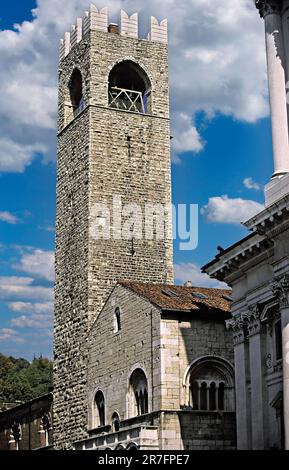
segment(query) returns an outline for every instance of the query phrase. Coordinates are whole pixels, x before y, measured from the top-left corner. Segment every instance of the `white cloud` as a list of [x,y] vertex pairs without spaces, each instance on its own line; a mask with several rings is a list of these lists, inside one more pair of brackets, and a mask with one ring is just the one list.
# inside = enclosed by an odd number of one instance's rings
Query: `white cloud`
[[53,310],[53,302],[40,303],[22,302],[10,302],[8,305],[9,309],[15,312],[28,313],[40,315],[47,314],[52,314]]
[[200,152],[203,148],[204,144],[201,137],[193,123],[191,118],[187,115],[181,112],[176,119],[174,127],[174,134],[172,142],[172,158],[175,164],[180,162],[178,154],[182,152],[186,152],[193,151],[196,153]]
[[35,328],[43,330],[43,329],[48,330],[52,329],[52,318],[47,316],[41,315],[37,315],[27,316],[23,315],[23,316],[18,317],[11,320],[11,326],[19,328]]
[[[254,122],[268,114],[263,24],[251,0],[219,0],[213,3],[206,0],[152,0],[109,0],[108,4],[112,20],[117,20],[116,12],[125,7],[129,13],[140,11],[140,29],[144,38],[147,31],[151,14],[161,19],[168,16],[170,33],[170,74],[173,130],[175,155],[184,151],[199,152],[204,143],[194,124],[196,112],[203,111],[209,118],[220,112],[246,122]],[[57,97],[57,79],[58,41],[88,6],[89,0],[38,0],[32,21],[21,24],[16,30],[0,31],[0,150],[4,141],[3,149],[0,153],[0,171],[23,171],[31,162],[37,152],[45,153],[49,159],[54,156]],[[254,50],[254,58],[248,68],[248,59],[252,56]],[[181,128],[185,118],[186,126]]]
[[47,225],[43,226],[38,226],[39,231],[40,230],[43,230],[50,233],[54,233],[55,231],[55,226],[53,225]]
[[27,277],[17,277],[13,276],[9,277],[2,276],[0,279],[0,300],[9,302],[22,301],[20,302],[26,301],[43,303],[44,302],[53,302],[53,289],[45,287],[33,285],[34,279]]
[[54,281],[54,252],[50,251],[45,251],[36,249],[31,253],[24,253],[21,258],[19,263],[15,264],[13,268],[35,276],[50,281]]
[[13,318],[10,322],[12,327],[23,328],[34,328],[42,330],[46,330],[50,333],[52,330],[52,326],[53,302],[40,303],[22,302],[12,302],[7,305],[11,311],[19,313],[24,313],[28,314]]
[[204,206],[201,210],[201,214],[205,216],[206,220],[209,222],[217,223],[234,224],[238,224],[244,222],[265,208],[259,203],[255,201],[250,200],[246,200],[239,198],[230,198],[226,195],[222,195],[224,196],[210,198],[208,204]]
[[[0,137],[0,172],[9,172],[22,173],[25,169],[28,166],[32,163],[35,153],[38,152],[45,153],[47,147],[43,144],[28,145],[24,143],[20,144],[10,139]],[[1,121],[1,109],[0,111],[0,123]],[[0,99],[1,105],[2,103],[2,99]],[[0,89],[1,91],[1,84]],[[1,77],[1,71],[0,74]]]
[[175,280],[184,283],[191,280],[193,287],[200,287],[221,288],[225,288],[229,287],[226,284],[210,278],[209,276],[201,271],[200,267],[193,263],[180,263],[174,265]]
[[243,182],[244,186],[248,189],[252,189],[258,191],[262,190],[261,189],[261,186],[257,183],[254,181],[252,177],[246,177]]
[[21,222],[20,219],[11,213],[6,211],[2,211],[1,213],[0,211],[0,222],[5,222],[9,224],[17,224]]
[[9,343],[24,343],[24,339],[18,334],[18,332],[13,329],[5,328],[1,329],[0,330],[0,342],[5,342],[9,341]]

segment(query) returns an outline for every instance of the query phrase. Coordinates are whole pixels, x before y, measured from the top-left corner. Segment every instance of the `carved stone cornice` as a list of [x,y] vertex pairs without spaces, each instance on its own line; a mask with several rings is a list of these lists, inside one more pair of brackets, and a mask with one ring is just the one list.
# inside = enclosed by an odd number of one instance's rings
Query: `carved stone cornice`
[[255,0],[255,2],[256,6],[259,11],[261,18],[265,18],[267,15],[272,14],[279,14],[281,13],[281,9],[282,3],[280,0]]
[[289,274],[287,274],[275,279],[270,286],[272,291],[274,295],[278,298],[280,307],[283,308],[289,308]]

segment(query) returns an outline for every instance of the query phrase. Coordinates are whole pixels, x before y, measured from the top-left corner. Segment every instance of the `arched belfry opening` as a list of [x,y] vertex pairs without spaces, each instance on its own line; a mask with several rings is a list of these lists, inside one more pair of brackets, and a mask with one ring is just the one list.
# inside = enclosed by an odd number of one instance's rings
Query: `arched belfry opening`
[[83,90],[83,82],[81,73],[78,69],[74,69],[69,82],[69,89],[70,105],[71,115],[70,113],[71,118],[75,117],[82,111],[84,107]]
[[126,60],[117,64],[111,71],[109,75],[109,106],[121,110],[142,113],[151,113],[151,86],[149,78],[143,69],[137,64],[130,60]]

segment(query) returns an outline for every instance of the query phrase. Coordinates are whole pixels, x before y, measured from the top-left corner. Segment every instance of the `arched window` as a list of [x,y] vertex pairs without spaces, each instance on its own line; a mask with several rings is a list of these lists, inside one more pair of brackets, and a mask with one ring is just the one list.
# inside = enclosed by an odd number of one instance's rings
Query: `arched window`
[[151,87],[149,79],[142,68],[132,61],[126,60],[116,65],[111,71],[109,75],[109,106],[121,110],[142,113],[151,112]]
[[120,428],[120,418],[117,412],[114,412],[112,416],[112,420],[111,418],[112,424],[112,428],[113,432],[118,432]]
[[227,361],[214,357],[205,357],[195,362],[188,371],[186,377],[186,390],[188,390],[188,394],[185,399],[185,405],[191,407],[195,410],[210,411],[234,411],[234,381],[233,368]]
[[105,401],[103,393],[99,390],[96,394],[95,397],[95,401],[94,406],[95,404],[95,427],[102,426],[106,425],[105,424]]
[[129,443],[126,448],[127,451],[136,451],[138,450],[138,446],[135,443],[131,442],[133,443]]
[[114,450],[119,450],[124,451],[125,449],[125,448],[122,444],[118,444],[115,448]]
[[78,115],[82,111],[84,107],[83,90],[83,82],[81,73],[78,69],[74,69],[69,84],[69,92],[70,102],[69,106],[70,110],[69,114],[67,118],[68,122]]
[[130,379],[129,388],[130,415],[132,417],[142,415],[148,413],[148,388],[147,381],[146,377],[144,373],[141,369],[136,369],[132,374]]
[[114,333],[116,333],[120,331],[121,329],[121,312],[119,307],[117,307],[114,312]]

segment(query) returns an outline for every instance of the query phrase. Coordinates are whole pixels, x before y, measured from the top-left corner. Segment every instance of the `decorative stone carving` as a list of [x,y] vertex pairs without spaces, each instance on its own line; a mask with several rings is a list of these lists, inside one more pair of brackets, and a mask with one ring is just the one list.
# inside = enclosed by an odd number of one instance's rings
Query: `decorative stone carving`
[[233,336],[234,346],[245,341],[247,335],[251,336],[255,334],[260,333],[262,325],[260,317],[260,313],[258,305],[249,307],[248,311],[241,313],[239,316],[227,321],[226,320],[226,325],[227,329],[233,329]]
[[247,315],[247,324],[249,336],[260,333],[261,329],[262,326],[260,317],[260,313],[258,305],[253,305],[255,306],[250,306]]
[[267,354],[266,358],[265,359],[265,365],[267,369],[271,369],[273,365],[272,356],[271,354]]
[[239,316],[226,321],[226,326],[228,330],[232,328],[233,334],[233,339],[234,345],[240,344],[241,343],[245,341],[244,322],[244,313]]
[[274,295],[278,298],[280,307],[283,308],[289,308],[289,275],[287,274],[285,275],[275,279],[271,284],[271,289]]
[[281,2],[278,0],[256,0],[255,2],[256,6],[259,11],[261,18],[263,18],[268,15],[271,14],[280,14],[281,10]]

